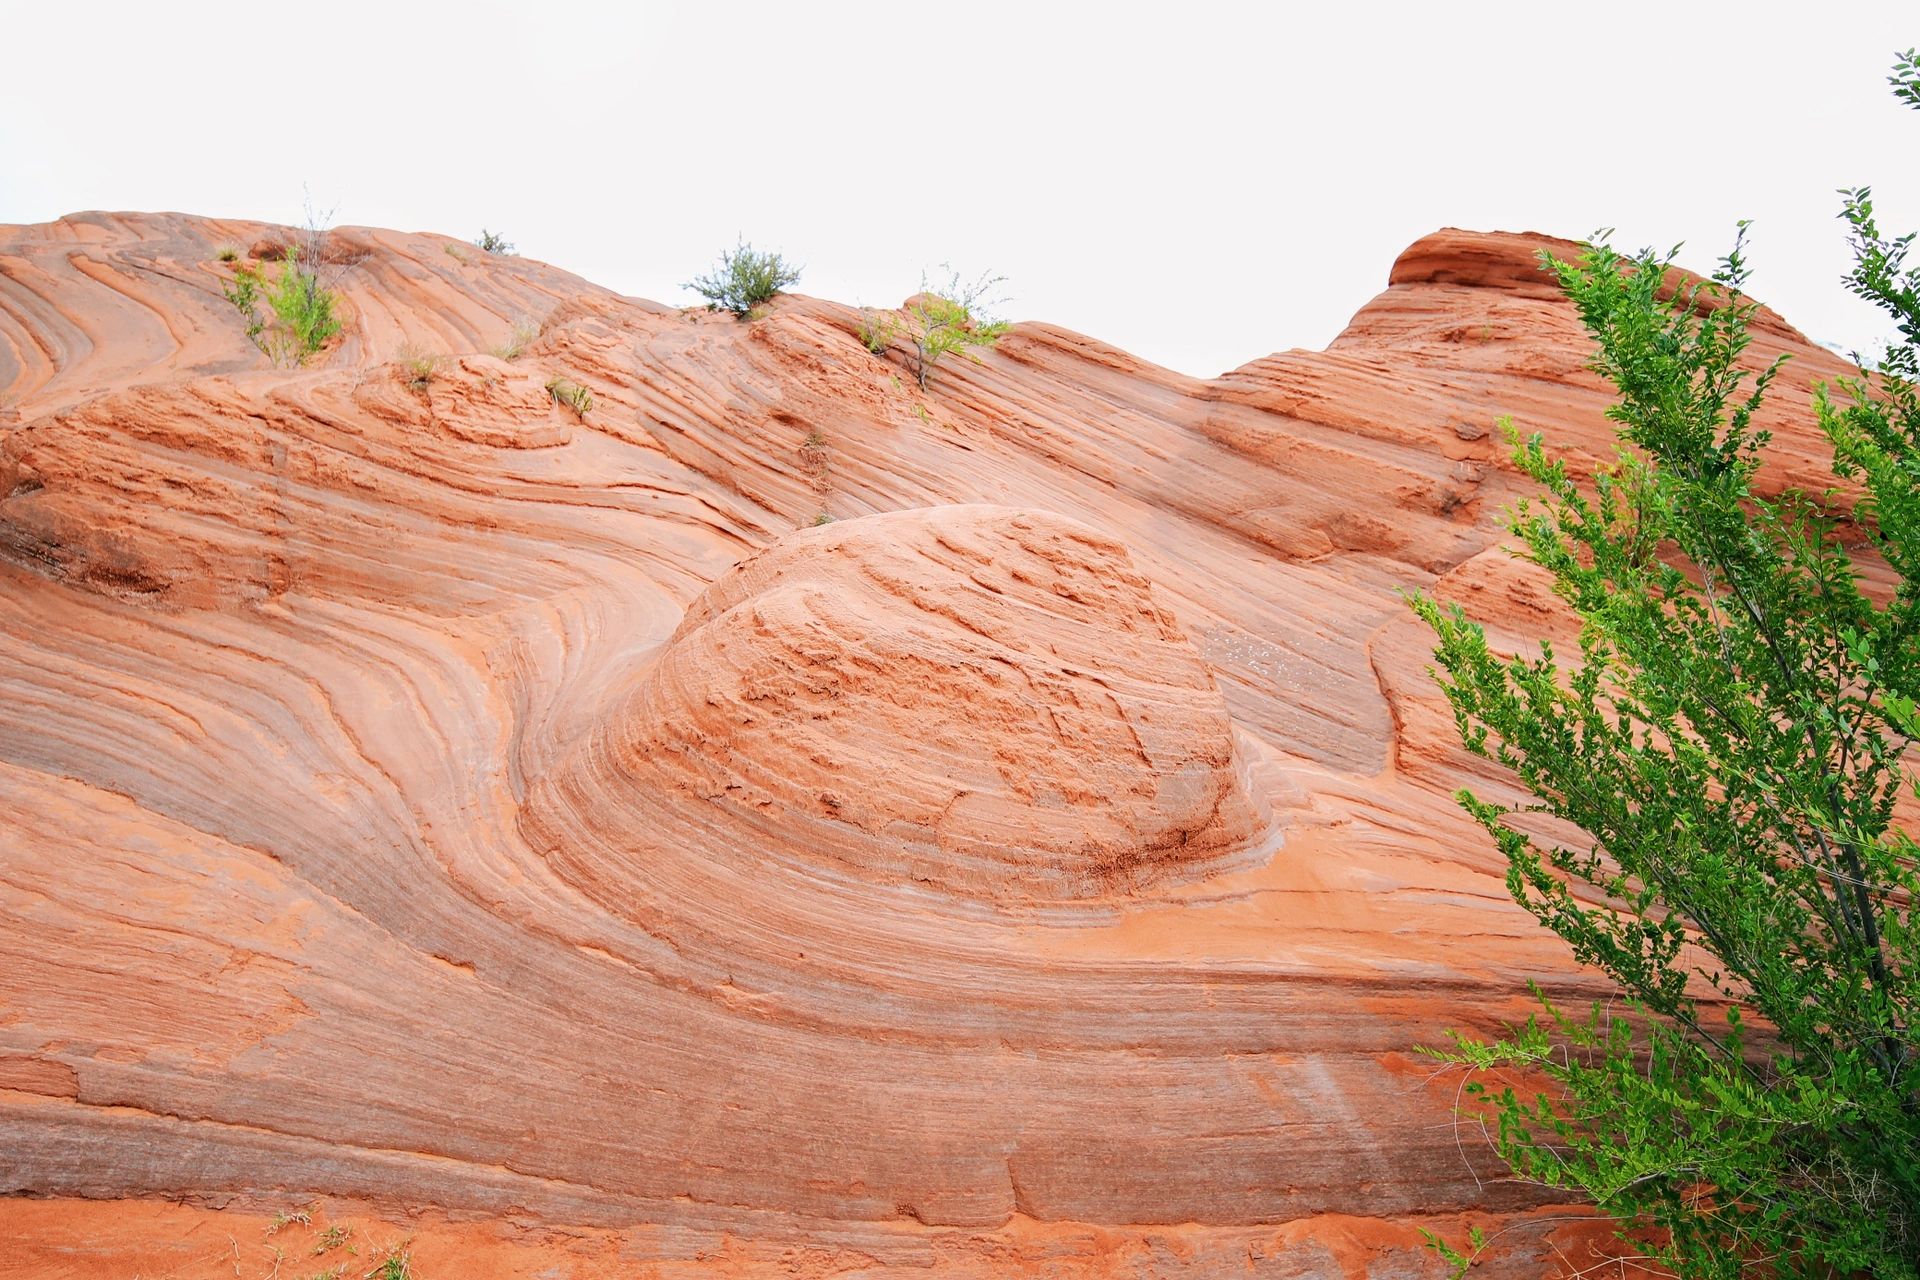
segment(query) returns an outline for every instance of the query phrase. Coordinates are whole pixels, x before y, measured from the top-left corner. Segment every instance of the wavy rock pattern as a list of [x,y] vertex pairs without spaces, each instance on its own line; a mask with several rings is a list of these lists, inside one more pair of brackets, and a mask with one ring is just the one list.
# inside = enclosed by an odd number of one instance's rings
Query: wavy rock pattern
[[[646,677],[555,778],[570,820],[537,838],[580,884],[605,879],[646,900],[635,879],[682,847],[759,871],[789,854],[876,882],[857,886],[834,874],[835,892],[883,901],[903,887],[1001,903],[1106,897],[1215,868],[1258,834],[1226,707],[1204,664],[1117,543],[1065,518],[983,506],[949,506],[878,515],[796,534],[745,560],[697,599]],[[617,850],[598,877],[582,863],[605,830],[650,837],[654,848]],[[726,819],[739,830],[717,838],[700,828]],[[664,829],[683,831],[685,844],[657,839]]]
[[[945,366],[926,395],[859,344],[850,308],[789,296],[752,324],[622,298],[536,262],[487,256],[438,237],[347,228],[332,240],[349,326],[307,370],[268,370],[220,293],[222,245],[269,253],[285,229],[168,215],[88,215],[0,231],[0,1192],[0,1226],[34,1258],[121,1275],[156,1251],[145,1237],[313,1197],[410,1222],[462,1274],[1262,1275],[1399,1274],[1422,1267],[1415,1225],[1514,1216],[1512,1274],[1536,1273],[1565,1230],[1448,1123],[1450,1088],[1409,1056],[1412,1046],[1514,1013],[1527,977],[1575,994],[1591,984],[1507,899],[1491,852],[1446,797],[1468,777],[1395,589],[1435,583],[1523,635],[1552,611],[1498,549],[1493,515],[1518,489],[1491,426],[1504,412],[1597,463],[1612,447],[1576,321],[1530,265],[1538,238],[1444,232],[1417,243],[1329,352],[1286,352],[1201,383],[1047,325],[1021,325],[980,363]],[[1817,476],[1822,452],[1795,394],[1774,395],[1781,486]],[[1845,368],[1770,316],[1752,358],[1792,351],[1800,380]],[[544,391],[560,375],[591,390],[594,409],[576,418]],[[395,362],[410,348],[448,356],[423,389]],[[486,354],[525,319],[540,332],[514,360]]]

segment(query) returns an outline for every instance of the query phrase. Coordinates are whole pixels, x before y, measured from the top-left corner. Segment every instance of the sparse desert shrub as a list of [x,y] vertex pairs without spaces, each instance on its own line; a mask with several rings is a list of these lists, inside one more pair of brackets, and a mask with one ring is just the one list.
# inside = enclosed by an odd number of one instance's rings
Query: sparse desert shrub
[[230,263],[236,261],[239,257],[239,250],[231,245],[222,245],[217,252],[217,259],[224,263]]
[[[223,285],[223,294],[243,317],[248,339],[276,365],[296,367],[325,346],[343,327],[336,311],[339,296],[322,282],[318,272],[304,264],[299,246],[287,247],[276,277],[268,279],[260,267],[244,263],[234,267],[234,278]],[[260,311],[263,301],[272,320]]]
[[557,404],[569,409],[582,419],[590,412],[593,406],[593,399],[588,389],[564,377],[557,376],[546,383],[546,388]]
[[428,352],[412,343],[400,348],[398,360],[403,379],[408,388],[418,394],[425,394],[447,358],[442,355]]
[[[871,354],[884,355],[899,330],[897,318],[890,311],[867,310],[863,315],[858,331],[859,338]],[[894,381],[898,385],[897,376]]]
[[290,248],[282,262],[280,274],[267,293],[267,301],[277,320],[283,339],[283,350],[278,358],[296,366],[320,350],[343,327],[335,312],[337,296],[322,285],[317,272],[302,265],[298,250]]
[[320,1256],[334,1249],[346,1246],[351,1238],[352,1227],[340,1225],[330,1225],[318,1234],[312,1249],[312,1256]]
[[984,273],[972,282],[964,282],[957,272],[943,265],[948,278],[936,290],[923,275],[921,291],[899,311],[868,311],[859,330],[862,342],[875,354],[884,354],[896,337],[903,337],[915,347],[915,372],[921,389],[926,387],[932,367],[945,355],[961,350],[978,359],[969,349],[993,345],[1010,327],[1007,321],[990,318],[989,310],[999,302],[993,295],[1005,278]]
[[825,511],[821,511],[815,516],[811,522],[812,527],[820,527],[834,522],[834,517]]
[[475,246],[487,253],[506,256],[512,256],[517,252],[514,244],[506,240],[503,234],[483,228],[482,232],[473,242]]
[[447,254],[463,265],[469,264],[470,259],[462,246],[452,243],[447,243],[443,247]]
[[288,338],[280,359],[289,364],[302,364],[344,327],[336,312],[340,300],[337,287],[346,269],[331,250],[331,229],[334,210],[317,211],[309,195],[304,202],[305,218],[297,242],[282,255],[282,270],[267,300]]
[[735,249],[723,253],[715,270],[707,276],[699,277],[683,286],[707,298],[709,310],[726,310],[741,318],[747,318],[760,306],[800,279],[801,267],[786,262],[778,253],[760,253],[742,241]]
[[387,1246],[381,1258],[366,1274],[369,1280],[413,1280],[410,1249],[406,1243]]
[[312,1220],[312,1210],[303,1208],[298,1210],[277,1212],[266,1229],[267,1235],[272,1235],[292,1225],[310,1225]]
[[261,337],[266,323],[259,311],[259,303],[262,293],[262,278],[258,269],[248,264],[235,269],[235,277],[222,285],[224,297],[241,313],[248,340],[264,352],[266,348]]
[[531,320],[523,318],[515,321],[508,337],[505,341],[491,349],[491,354],[502,360],[511,362],[519,358],[525,350],[540,334],[540,327]]

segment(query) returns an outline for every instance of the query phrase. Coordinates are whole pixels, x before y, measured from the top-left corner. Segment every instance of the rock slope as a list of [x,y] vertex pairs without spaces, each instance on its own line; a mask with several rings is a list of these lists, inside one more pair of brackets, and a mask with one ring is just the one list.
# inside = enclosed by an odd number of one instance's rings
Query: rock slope
[[[1416,243],[1328,352],[1285,352],[1203,383],[1054,327],[1023,323],[978,363],[950,362],[921,394],[898,353],[868,354],[853,309],[793,295],[750,323],[623,298],[534,261],[489,256],[440,237],[343,228],[329,244],[349,314],[345,334],[305,370],[269,369],[222,295],[222,249],[271,258],[285,229],[172,215],[86,215],[0,231],[0,1193],[19,1274],[266,1274],[261,1216],[311,1200],[416,1234],[421,1275],[627,1275],[1404,1275],[1425,1269],[1417,1227],[1510,1221],[1509,1273],[1536,1274],[1584,1228],[1501,1174],[1413,1047],[1517,1012],[1530,977],[1575,995],[1593,986],[1506,896],[1492,852],[1447,798],[1464,781],[1500,786],[1459,755],[1398,589],[1433,584],[1519,635],[1550,625],[1547,597],[1499,551],[1495,514],[1519,490],[1493,424],[1505,413],[1596,465],[1612,446],[1576,320],[1532,264],[1542,239],[1445,231]],[[1768,313],[1752,357],[1795,356],[1773,406],[1780,486],[1817,479],[1823,453],[1792,387],[1844,367]],[[555,376],[592,392],[584,416],[552,402]]]

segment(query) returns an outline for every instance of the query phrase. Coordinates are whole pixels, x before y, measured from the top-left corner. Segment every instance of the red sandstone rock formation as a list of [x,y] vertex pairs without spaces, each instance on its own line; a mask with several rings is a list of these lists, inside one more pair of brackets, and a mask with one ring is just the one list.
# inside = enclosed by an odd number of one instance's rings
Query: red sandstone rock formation
[[[1412,1047],[1522,1011],[1529,977],[1569,995],[1597,989],[1504,893],[1493,851],[1446,798],[1462,781],[1503,785],[1460,755],[1397,588],[1434,584],[1520,636],[1550,624],[1547,598],[1499,549],[1495,512],[1519,490],[1493,426],[1502,413],[1595,463],[1613,447],[1576,321],[1531,263],[1539,238],[1443,232],[1417,243],[1327,353],[1286,352],[1201,383],[1048,325],[1022,324],[979,364],[956,362],[927,393],[860,344],[850,308],[789,296],[754,323],[627,300],[528,259],[449,254],[444,238],[353,229],[336,233],[349,325],[307,370],[268,369],[220,293],[219,247],[273,245],[281,229],[176,216],[90,215],[0,231],[0,1193],[1,1274],[266,1274],[265,1214],[316,1199],[367,1237],[415,1230],[423,1280],[449,1275],[1392,1275],[1421,1273],[1418,1227],[1510,1218],[1505,1273],[1539,1274],[1571,1228],[1449,1122],[1452,1082],[1432,1079]],[[1796,356],[1772,401],[1781,484],[1816,480],[1824,457],[1794,386],[1843,367],[1769,315],[1752,357]],[[595,407],[578,419],[545,393],[556,375],[589,388]],[[406,347],[451,357],[423,389],[395,361]],[[527,318],[540,333],[514,361],[484,354]]]

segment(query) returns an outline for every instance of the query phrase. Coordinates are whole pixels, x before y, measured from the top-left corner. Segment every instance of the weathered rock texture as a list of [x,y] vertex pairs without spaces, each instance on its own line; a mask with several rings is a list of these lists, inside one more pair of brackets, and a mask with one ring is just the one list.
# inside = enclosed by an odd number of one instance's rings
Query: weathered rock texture
[[[1023,324],[980,362],[943,365],[928,393],[861,346],[850,308],[789,296],[751,324],[622,298],[534,261],[486,256],[438,237],[348,229],[332,238],[350,323],[307,370],[268,369],[222,295],[221,245],[263,253],[283,230],[176,216],[90,215],[0,231],[0,1193],[1,1273],[266,1273],[258,1214],[313,1199],[418,1229],[420,1274],[665,1275],[1405,1275],[1428,1268],[1415,1227],[1514,1216],[1506,1271],[1537,1274],[1567,1229],[1448,1120],[1453,1087],[1410,1053],[1454,1025],[1484,1027],[1523,1008],[1527,978],[1576,994],[1593,985],[1505,894],[1493,852],[1447,798],[1459,784],[1503,785],[1460,756],[1397,588],[1433,584],[1519,636],[1548,625],[1550,599],[1499,552],[1494,513],[1518,490],[1493,425],[1505,413],[1594,464],[1612,449],[1576,320],[1532,264],[1538,238],[1444,232],[1416,243],[1330,351],[1282,353],[1203,383],[1047,325]],[[1780,484],[1818,480],[1823,453],[1786,381],[1774,397]],[[1769,314],[1752,358],[1791,350],[1798,384],[1843,367]],[[576,418],[544,390],[559,375],[591,390],[594,409]],[[449,356],[423,388],[410,387],[404,349]],[[488,354],[524,318],[540,332],[514,360]]]
[[687,856],[757,879],[785,865],[832,884],[831,893],[869,903],[954,897],[1002,904],[1101,899],[1216,870],[1235,852],[1265,856],[1225,703],[1204,663],[1117,542],[1059,515],[959,504],[876,515],[795,534],[741,563],[695,601],[672,640],[525,811],[556,867],[601,899],[645,910],[656,868]]

